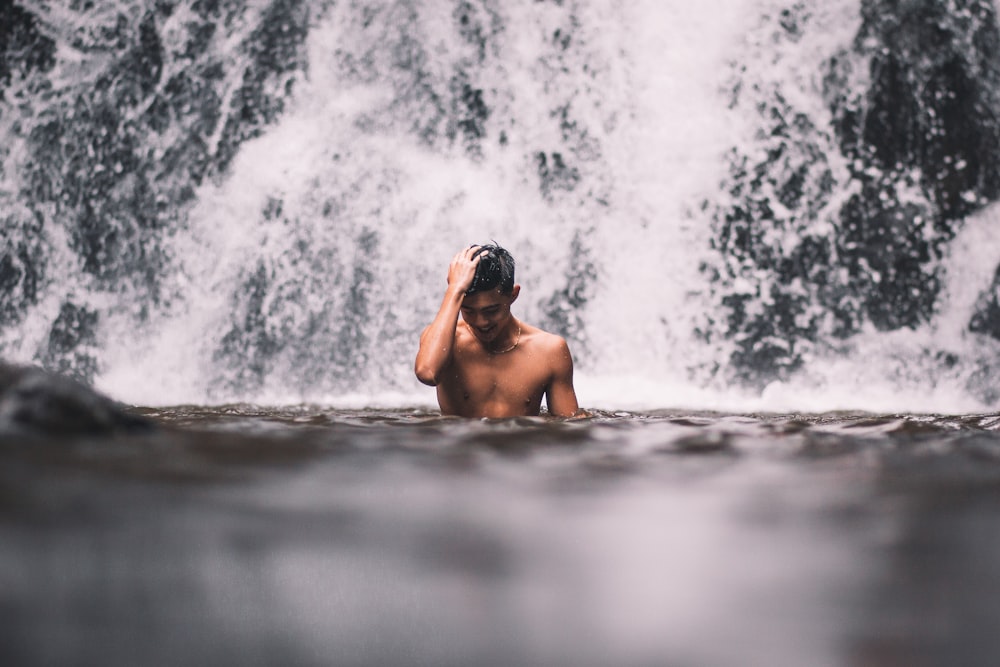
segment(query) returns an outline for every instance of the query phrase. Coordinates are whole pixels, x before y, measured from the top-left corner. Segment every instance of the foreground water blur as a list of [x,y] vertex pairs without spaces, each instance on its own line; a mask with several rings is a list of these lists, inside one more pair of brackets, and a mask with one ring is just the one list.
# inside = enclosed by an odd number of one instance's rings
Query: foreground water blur
[[164,426],[158,434],[62,440],[6,436],[0,442],[0,662],[9,665],[136,665],[221,664],[260,665],[855,665],[986,664],[999,657],[1000,571],[992,565],[1000,558],[1000,415],[729,415],[702,413],[600,414],[577,422],[530,419],[467,422],[417,410],[331,410],[315,406],[276,408],[233,405],[139,410]]

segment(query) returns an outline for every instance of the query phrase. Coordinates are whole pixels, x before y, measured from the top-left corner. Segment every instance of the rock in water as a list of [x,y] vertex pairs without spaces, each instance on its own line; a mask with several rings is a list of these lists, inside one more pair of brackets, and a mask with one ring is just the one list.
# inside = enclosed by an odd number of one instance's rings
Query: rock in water
[[36,367],[20,366],[0,362],[0,432],[10,432],[43,435],[102,435],[149,430],[154,425],[148,420],[129,413],[124,406],[83,384],[67,377],[48,372]]

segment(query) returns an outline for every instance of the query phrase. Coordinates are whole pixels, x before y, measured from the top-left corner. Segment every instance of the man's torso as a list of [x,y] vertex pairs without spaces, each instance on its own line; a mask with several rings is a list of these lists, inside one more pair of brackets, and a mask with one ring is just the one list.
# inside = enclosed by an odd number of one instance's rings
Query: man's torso
[[488,354],[480,342],[463,326],[458,326],[452,360],[437,387],[438,400],[443,413],[469,417],[483,417],[496,418],[539,414],[542,398],[552,380],[552,365],[545,351],[548,334],[532,327],[524,331],[517,346],[507,353]]

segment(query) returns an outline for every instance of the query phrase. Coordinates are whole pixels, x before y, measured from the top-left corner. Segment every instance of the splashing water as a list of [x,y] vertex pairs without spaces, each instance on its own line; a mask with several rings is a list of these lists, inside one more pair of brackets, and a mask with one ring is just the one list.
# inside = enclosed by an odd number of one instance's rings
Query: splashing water
[[[425,405],[434,399],[411,375],[417,336],[439,303],[447,261],[464,244],[495,239],[513,251],[523,289],[516,314],[568,338],[575,357],[581,403],[599,408],[832,409],[975,411],[999,400],[985,373],[997,352],[995,338],[967,330],[1000,258],[988,200],[959,217],[947,235],[913,223],[941,251],[918,269],[941,283],[930,316],[893,328],[860,316],[847,335],[829,324],[837,308],[869,298],[852,293],[833,302],[811,269],[787,287],[781,274],[759,258],[726,256],[720,212],[745,204],[747,193],[735,194],[734,155],[769,164],[759,179],[802,173],[804,196],[788,200],[777,186],[764,197],[770,212],[760,237],[769,257],[795,257],[803,238],[844,238],[841,211],[862,188],[855,163],[838,132],[839,109],[864,99],[871,84],[861,2],[846,0],[831,3],[539,2],[513,6],[496,2],[259,2],[244,8],[134,1],[65,9],[19,4],[41,57],[7,57],[23,66],[6,87],[3,166],[8,284],[1,350],[11,360],[37,362],[82,376],[123,401],[153,405],[248,400],[271,403],[316,402],[338,405]],[[793,326],[761,333],[732,324],[734,297],[761,321],[794,319]],[[832,256],[812,258],[832,284],[870,284],[843,272],[857,269]],[[844,103],[830,101],[831,62],[846,63]],[[793,133],[774,133],[772,111],[810,120]],[[732,372],[749,349],[755,365]],[[792,307],[772,296],[794,294]]]

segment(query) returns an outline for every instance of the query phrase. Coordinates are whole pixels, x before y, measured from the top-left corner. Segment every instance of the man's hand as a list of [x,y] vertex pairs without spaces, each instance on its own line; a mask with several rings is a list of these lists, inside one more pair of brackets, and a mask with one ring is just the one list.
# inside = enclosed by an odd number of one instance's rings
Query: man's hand
[[471,286],[475,276],[476,270],[482,256],[479,252],[479,246],[475,245],[461,251],[454,256],[450,264],[447,279],[449,287],[464,294]]

